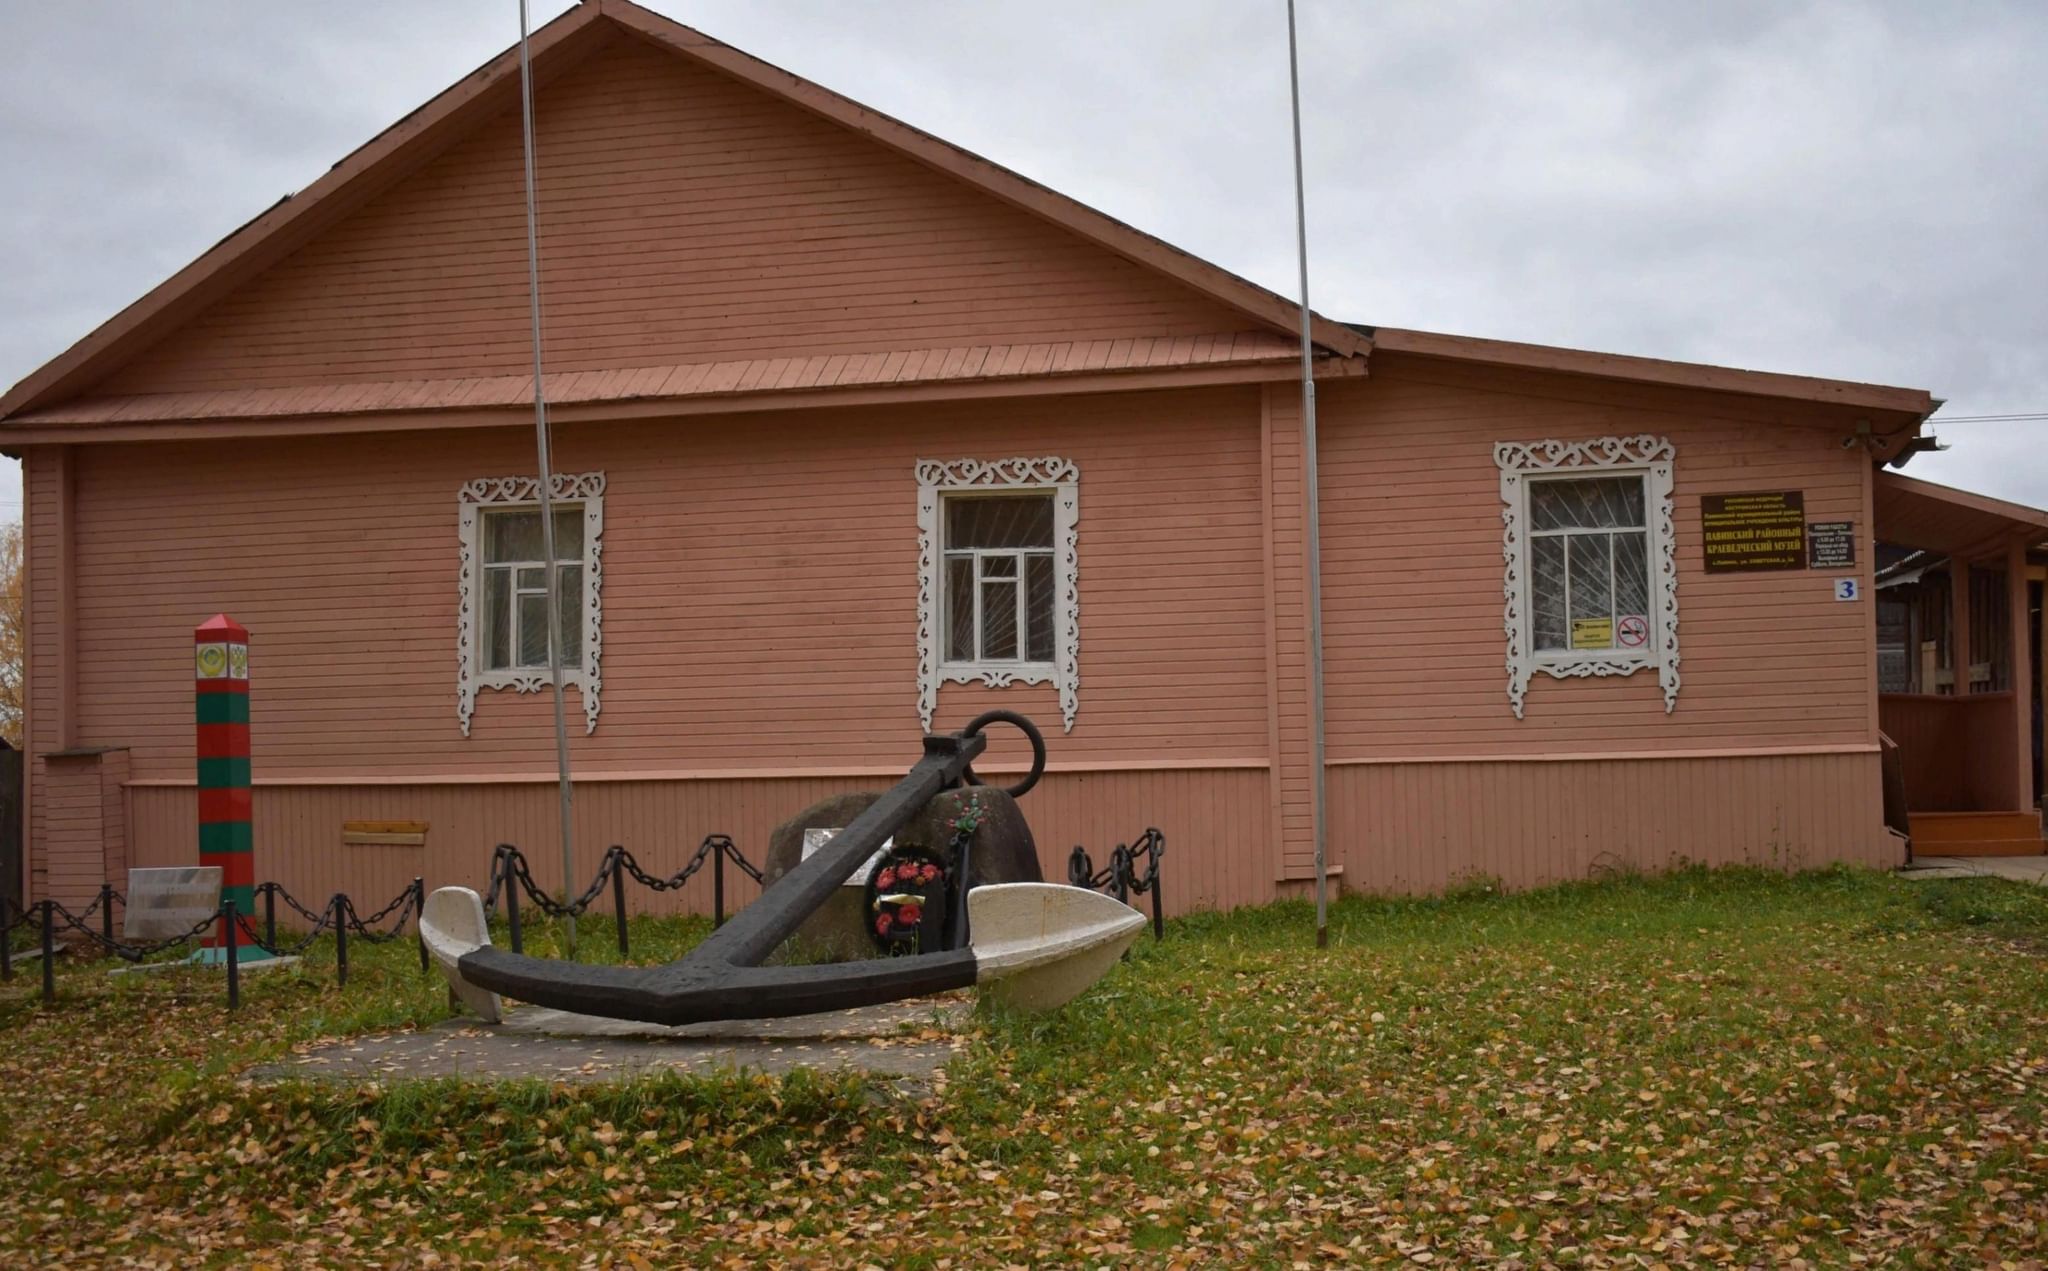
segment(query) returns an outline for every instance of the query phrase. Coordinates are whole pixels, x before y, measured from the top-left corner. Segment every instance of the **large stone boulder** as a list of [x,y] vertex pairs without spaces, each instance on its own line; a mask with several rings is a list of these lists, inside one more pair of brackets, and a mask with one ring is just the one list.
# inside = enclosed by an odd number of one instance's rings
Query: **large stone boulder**
[[[792,934],[770,960],[780,962],[846,961],[874,956],[877,952],[869,938],[862,910],[864,889],[859,886],[841,886]],[[800,865],[805,831],[814,828],[843,828],[880,798],[879,792],[860,792],[833,796],[813,804],[776,826],[771,833],[767,858],[763,867],[764,889]]]
[[[956,823],[971,809],[980,816],[969,854],[970,885],[1043,880],[1032,832],[1013,798],[999,790],[981,787],[941,792],[895,835],[895,846],[921,848],[941,860],[950,872],[956,869],[952,845]],[[811,915],[775,955],[776,962],[839,961],[879,956],[869,934],[861,886],[842,886]],[[764,885],[770,886],[801,863],[805,830],[816,828],[843,828],[882,797],[874,791],[838,795],[813,804],[777,826],[771,834],[767,859],[763,867]]]
[[1000,790],[985,786],[946,791],[936,796],[894,837],[898,846],[922,848],[942,860],[950,871],[956,868],[952,845],[955,826],[970,809],[979,813],[979,821],[969,853],[970,886],[999,883],[1044,881],[1032,833],[1015,799]]

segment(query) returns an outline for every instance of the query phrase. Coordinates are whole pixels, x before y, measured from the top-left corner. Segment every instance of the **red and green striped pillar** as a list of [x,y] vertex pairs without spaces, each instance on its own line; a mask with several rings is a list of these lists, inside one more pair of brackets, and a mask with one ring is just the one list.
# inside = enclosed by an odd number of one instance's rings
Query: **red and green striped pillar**
[[[199,864],[222,868],[222,901],[233,900],[237,913],[247,918],[254,913],[254,880],[249,713],[248,631],[225,614],[217,614],[195,628],[195,686]],[[225,945],[224,924],[217,924],[211,945]]]

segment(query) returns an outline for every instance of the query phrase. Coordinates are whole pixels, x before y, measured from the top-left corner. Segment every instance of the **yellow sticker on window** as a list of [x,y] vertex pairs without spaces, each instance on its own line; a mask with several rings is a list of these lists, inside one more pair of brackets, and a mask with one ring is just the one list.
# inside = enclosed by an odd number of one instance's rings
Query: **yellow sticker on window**
[[1574,650],[1611,648],[1614,643],[1614,620],[1610,618],[1574,619],[1571,624],[1571,646]]

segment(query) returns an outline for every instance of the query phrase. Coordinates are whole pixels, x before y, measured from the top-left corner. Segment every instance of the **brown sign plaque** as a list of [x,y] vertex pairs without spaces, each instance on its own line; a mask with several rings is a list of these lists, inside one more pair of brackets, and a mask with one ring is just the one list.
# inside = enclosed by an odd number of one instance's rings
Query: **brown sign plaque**
[[1704,562],[1707,572],[1804,569],[1806,565],[1806,524],[1801,490],[1703,495],[1701,500]]

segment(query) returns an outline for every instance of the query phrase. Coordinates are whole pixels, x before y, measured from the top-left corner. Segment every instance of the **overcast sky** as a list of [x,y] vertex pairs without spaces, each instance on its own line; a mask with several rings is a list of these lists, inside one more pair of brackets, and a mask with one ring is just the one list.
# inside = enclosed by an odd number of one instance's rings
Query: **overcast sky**
[[[1300,0],[1314,302],[1322,313],[1348,320],[1921,387],[1949,400],[1948,416],[2048,410],[2048,4],[1721,0],[1708,4]],[[5,6],[0,24],[0,384],[16,381],[219,239],[517,38],[517,0],[69,0]],[[972,149],[1263,284],[1292,293],[1295,279],[1282,0],[874,0],[652,0],[660,12]],[[2048,505],[2048,424],[1958,423],[1937,431],[1955,450],[1915,460],[1911,473]],[[18,509],[18,472],[0,472],[0,517]],[[536,24],[568,6],[542,0]]]

